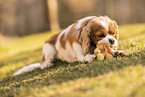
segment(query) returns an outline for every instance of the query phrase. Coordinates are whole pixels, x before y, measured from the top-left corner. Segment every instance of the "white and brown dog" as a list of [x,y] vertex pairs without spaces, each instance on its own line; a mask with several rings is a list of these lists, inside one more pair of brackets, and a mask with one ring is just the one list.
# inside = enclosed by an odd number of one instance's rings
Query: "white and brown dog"
[[[66,29],[59,33],[53,36],[48,40],[46,42],[43,48],[42,63],[43,64],[38,63],[29,65],[30,66],[26,66],[21,69],[14,74],[15,75],[21,74],[21,73],[34,70],[34,69],[40,67],[38,68],[44,69],[44,68],[52,66],[54,58],[56,58],[69,62],[74,62],[78,61],[83,62],[85,61],[90,62],[95,58],[95,54],[94,56],[93,51],[94,50],[97,43],[105,43],[113,47],[116,47],[118,44],[118,27],[117,23],[113,20],[106,16],[102,16],[98,17],[94,16],[90,16],[79,20],[75,23],[67,27]],[[116,50],[113,51],[116,52]],[[124,51],[119,51],[122,52]]]

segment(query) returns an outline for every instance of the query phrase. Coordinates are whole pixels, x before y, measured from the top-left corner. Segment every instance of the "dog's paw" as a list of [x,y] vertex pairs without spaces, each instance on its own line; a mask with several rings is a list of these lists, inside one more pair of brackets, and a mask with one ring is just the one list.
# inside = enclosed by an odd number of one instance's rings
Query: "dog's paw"
[[49,62],[45,61],[44,61],[41,66],[41,69],[45,69],[44,68],[53,66],[53,64]]
[[95,59],[96,55],[94,54],[87,54],[85,57],[85,61],[90,62],[91,62]]
[[117,50],[113,52],[113,55],[116,56],[123,56],[127,55],[127,52],[122,50]]

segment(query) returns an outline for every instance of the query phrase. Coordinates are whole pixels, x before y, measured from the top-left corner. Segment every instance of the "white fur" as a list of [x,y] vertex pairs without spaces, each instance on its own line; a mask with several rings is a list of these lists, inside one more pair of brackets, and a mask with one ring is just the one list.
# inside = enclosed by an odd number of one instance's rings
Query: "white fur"
[[94,59],[95,55],[92,55],[88,54],[85,56],[83,55],[82,48],[80,44],[75,42],[73,43],[73,47],[69,44],[71,43],[66,42],[66,48],[65,49],[60,46],[59,45],[59,49],[55,49],[57,50],[57,57],[62,60],[65,61],[70,62],[70,63],[78,61],[82,62],[86,61],[90,62]]
[[[65,38],[72,27],[73,25],[73,24],[69,26],[65,29],[64,34],[65,32]],[[60,34],[60,36],[61,36],[61,35]]]
[[104,26],[107,32],[109,31],[109,25],[105,22],[107,21],[102,20],[101,22],[100,20],[100,24]]
[[26,66],[19,70],[15,73],[14,72],[14,76],[16,76],[23,73],[31,71],[37,68],[40,68],[41,66],[41,64],[39,63],[34,63],[36,64],[31,64],[27,66]]
[[55,54],[56,56],[56,51],[53,45],[52,45],[48,43],[46,43],[43,47],[43,54],[45,57],[45,62],[43,62],[42,66],[41,64],[41,69],[44,69],[45,67],[49,67],[53,65],[51,62],[53,61]]
[[90,17],[86,17],[84,18],[79,20],[77,24],[76,23],[75,27],[77,30],[80,29],[80,28],[82,24],[85,20],[88,20],[95,17],[96,16],[88,16]]
[[65,49],[61,47],[59,41],[57,46],[56,44],[57,49],[56,47],[57,52],[58,50],[57,56],[58,58],[64,61],[71,62],[72,62],[76,61],[75,56],[75,54],[72,47],[71,47],[70,43],[66,42],[66,48]]
[[96,57],[94,56],[96,55],[88,54],[84,56],[83,54],[81,45],[79,43],[75,43],[74,41],[73,45],[74,53],[75,53],[75,57],[74,58],[78,59],[76,60],[82,62],[86,61],[89,62],[94,61],[92,60]]
[[82,48],[80,44],[78,43],[73,43],[73,50],[75,54],[77,61],[79,61],[83,62],[84,60],[84,56],[82,52]]
[[90,62],[92,62],[96,56],[95,54],[88,54],[86,55],[85,56],[85,61]]

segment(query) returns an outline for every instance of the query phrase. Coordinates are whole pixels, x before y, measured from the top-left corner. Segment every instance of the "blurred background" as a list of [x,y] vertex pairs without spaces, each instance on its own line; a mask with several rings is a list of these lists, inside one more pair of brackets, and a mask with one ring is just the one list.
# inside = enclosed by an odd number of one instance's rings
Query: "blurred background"
[[96,15],[94,16],[106,15],[113,19],[117,21],[119,25],[126,24],[140,23],[144,23],[145,21],[145,0],[0,0],[0,34],[6,36],[22,36],[50,30],[54,31],[65,28],[69,25],[81,18],[88,16],[89,16]]

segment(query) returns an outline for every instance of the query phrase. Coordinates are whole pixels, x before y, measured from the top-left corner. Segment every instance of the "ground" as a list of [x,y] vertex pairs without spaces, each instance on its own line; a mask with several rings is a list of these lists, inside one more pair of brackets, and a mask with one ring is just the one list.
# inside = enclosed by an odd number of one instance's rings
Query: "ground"
[[119,57],[112,60],[95,61],[90,63],[82,63],[78,62],[70,64],[70,63],[59,61],[61,60],[55,60],[55,63],[53,67],[42,70],[41,69],[37,69],[31,72],[25,73],[15,77],[12,76],[14,72],[15,72],[24,66],[28,65],[32,63],[41,62],[41,54],[42,54],[41,50],[45,40],[49,38],[53,33],[49,32],[18,38],[19,37],[11,38],[10,37],[6,38],[1,36],[0,47],[0,95],[3,96],[30,97],[62,97],[103,97],[143,97],[145,94],[145,24],[135,24],[133,25],[124,25],[119,27],[120,38],[119,41],[119,45],[118,49],[122,49],[127,51],[128,55],[124,57]]

